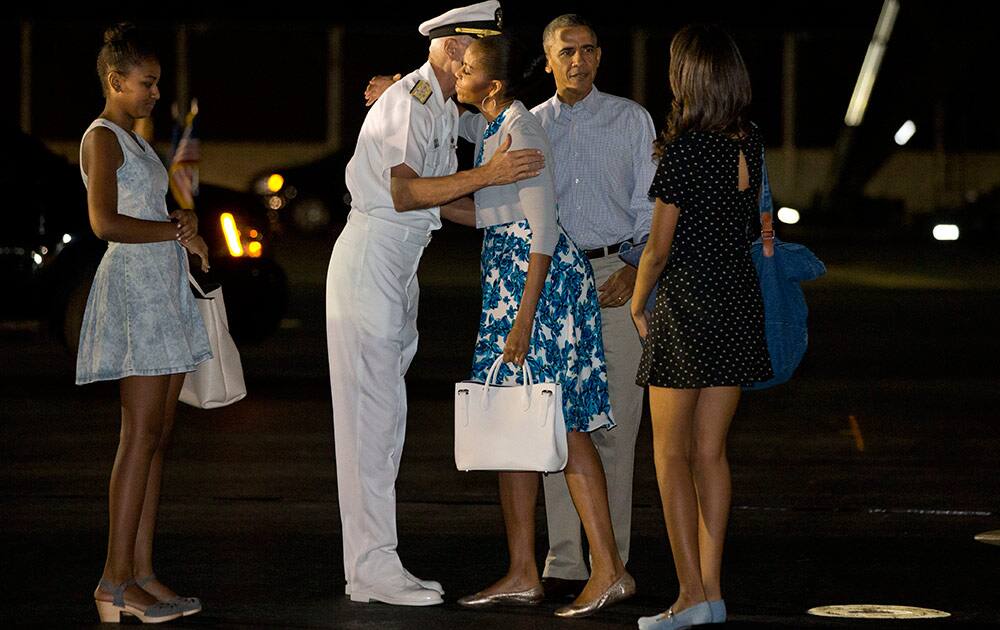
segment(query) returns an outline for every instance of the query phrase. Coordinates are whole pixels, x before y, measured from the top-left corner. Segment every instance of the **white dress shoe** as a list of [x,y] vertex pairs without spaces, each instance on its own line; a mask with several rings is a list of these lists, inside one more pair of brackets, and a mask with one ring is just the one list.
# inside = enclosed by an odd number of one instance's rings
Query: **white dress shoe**
[[417,583],[401,575],[376,585],[366,586],[354,584],[349,598],[355,602],[368,603],[374,601],[395,605],[408,606],[429,606],[444,603],[441,594],[435,590],[424,588]]
[[[415,576],[405,569],[403,569],[404,576],[409,580],[417,584],[422,588],[435,591],[443,596],[445,592],[441,584],[437,581],[420,579]],[[345,594],[349,596],[352,594],[352,586],[349,582],[345,584]]]

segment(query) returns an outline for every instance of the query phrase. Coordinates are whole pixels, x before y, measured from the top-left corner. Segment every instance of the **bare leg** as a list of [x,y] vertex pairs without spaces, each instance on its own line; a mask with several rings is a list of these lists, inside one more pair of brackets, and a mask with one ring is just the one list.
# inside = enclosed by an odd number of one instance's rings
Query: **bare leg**
[[625,571],[616,543],[610,513],[604,469],[589,433],[571,432],[567,435],[569,452],[565,475],[570,494],[586,533],[591,556],[592,569],[590,579],[574,603],[579,604],[591,601],[601,596]]
[[[157,448],[152,458],[134,553],[134,574],[137,579],[154,575],[153,562],[153,545],[162,481],[162,474],[165,457],[170,443],[179,394],[184,382],[184,374],[171,374],[163,412],[163,426]],[[176,597],[175,593],[156,579],[143,584],[142,588],[163,602]]]
[[535,513],[539,481],[539,472],[499,472],[499,481],[501,505],[506,529],[510,560],[508,572],[504,577],[481,592],[487,594],[502,592],[518,592],[530,589],[540,584],[539,576],[535,557]]
[[649,386],[654,446],[654,461],[669,539],[680,588],[678,597],[672,607],[675,613],[706,600],[701,576],[698,537],[698,502],[691,467],[694,416],[701,390],[664,388]]
[[[132,376],[120,380],[122,419],[119,445],[111,477],[109,493],[109,509],[110,519],[108,553],[102,578],[115,585],[133,577],[134,551],[152,459],[159,443],[163,426],[163,412],[169,384],[169,376]],[[125,600],[142,607],[155,604],[157,599],[133,584],[125,592]],[[112,594],[98,587],[94,597],[104,601],[112,601]]]
[[726,439],[731,421],[740,398],[740,387],[718,387],[702,389],[695,409],[694,430],[694,479],[698,491],[699,511],[699,527],[698,544],[702,582],[706,598],[710,600],[717,600],[721,598],[720,574],[723,549],[731,501],[731,481],[729,464],[726,455]]

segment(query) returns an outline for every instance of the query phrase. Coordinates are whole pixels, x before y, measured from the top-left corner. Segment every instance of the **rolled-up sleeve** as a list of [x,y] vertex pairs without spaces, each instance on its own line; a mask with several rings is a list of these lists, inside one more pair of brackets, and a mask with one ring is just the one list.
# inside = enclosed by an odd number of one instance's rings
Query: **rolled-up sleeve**
[[630,134],[635,140],[632,158],[634,177],[630,205],[635,217],[633,236],[633,242],[638,243],[649,234],[654,203],[649,191],[655,177],[657,164],[653,157],[653,144],[655,137],[655,130],[651,116],[644,108],[638,107],[633,112]]

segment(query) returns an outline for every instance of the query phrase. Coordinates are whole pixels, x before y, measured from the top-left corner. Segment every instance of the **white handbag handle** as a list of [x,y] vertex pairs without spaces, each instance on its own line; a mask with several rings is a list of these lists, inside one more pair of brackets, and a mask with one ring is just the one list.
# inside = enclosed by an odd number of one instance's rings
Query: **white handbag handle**
[[[504,362],[502,353],[492,365],[486,376],[484,392],[481,402],[481,406],[484,410],[488,405],[489,390],[501,366]],[[530,392],[531,388],[534,384],[533,375],[526,358],[522,366],[523,391],[526,410],[530,405]]]
[[[485,384],[488,387],[493,384],[493,381],[496,375],[499,371],[500,366],[504,363],[502,354],[495,361],[488,372],[486,377]],[[533,374],[528,363],[527,358],[522,365],[522,374],[524,382],[524,386],[530,388],[534,383]]]
[[194,288],[201,297],[201,299],[214,299],[207,294],[202,288],[198,282],[193,276],[189,268],[188,272],[188,276],[190,285]]

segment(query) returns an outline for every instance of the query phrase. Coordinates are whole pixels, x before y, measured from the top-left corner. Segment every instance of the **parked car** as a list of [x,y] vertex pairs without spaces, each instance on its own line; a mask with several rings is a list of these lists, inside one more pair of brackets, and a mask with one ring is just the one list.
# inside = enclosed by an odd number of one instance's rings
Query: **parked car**
[[352,155],[349,151],[342,150],[330,153],[311,162],[293,166],[276,166],[260,172],[252,179],[251,190],[267,213],[273,227],[284,225],[301,232],[307,233],[327,230],[333,222],[344,222],[350,207],[350,197],[347,191],[344,179],[345,168]]
[[[345,182],[345,169],[353,154],[353,145],[348,149],[342,149],[325,155],[313,161],[293,166],[273,166],[258,173],[251,181],[250,189],[257,197],[261,206],[266,210],[273,225],[279,230],[282,225],[304,233],[327,231],[333,223],[345,223],[352,201]],[[474,145],[459,138],[457,153],[459,169],[471,168]]]
[[[3,133],[5,151],[0,154],[0,189],[5,191],[8,221],[5,229],[0,231],[0,271],[6,296],[0,303],[0,319],[43,319],[72,352],[77,346],[84,308],[95,272],[107,244],[94,236],[89,225],[86,198],[78,167],[52,152],[40,141],[14,128]],[[237,340],[250,341],[263,338],[277,328],[287,306],[287,286],[284,272],[274,259],[268,219],[251,194],[203,184],[198,199],[199,231],[210,248],[213,278],[223,284],[231,330]]]

